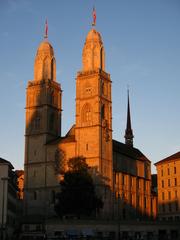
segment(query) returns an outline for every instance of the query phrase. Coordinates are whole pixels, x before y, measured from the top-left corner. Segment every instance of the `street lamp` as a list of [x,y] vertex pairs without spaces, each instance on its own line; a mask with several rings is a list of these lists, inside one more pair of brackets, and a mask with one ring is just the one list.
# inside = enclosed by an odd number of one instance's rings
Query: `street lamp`
[[4,195],[5,187],[5,181],[8,181],[9,179],[9,177],[3,177],[1,178],[3,186],[2,191],[2,214],[1,229],[1,239],[4,240],[4,199],[5,193]]

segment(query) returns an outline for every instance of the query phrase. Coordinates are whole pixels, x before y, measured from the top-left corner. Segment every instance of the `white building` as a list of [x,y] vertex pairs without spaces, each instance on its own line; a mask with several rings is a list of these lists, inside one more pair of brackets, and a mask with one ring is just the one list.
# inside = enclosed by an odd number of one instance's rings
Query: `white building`
[[4,237],[8,236],[10,237],[13,233],[17,223],[16,221],[17,217],[17,178],[15,173],[13,170],[14,168],[10,162],[4,159],[0,158],[0,239],[7,239]]

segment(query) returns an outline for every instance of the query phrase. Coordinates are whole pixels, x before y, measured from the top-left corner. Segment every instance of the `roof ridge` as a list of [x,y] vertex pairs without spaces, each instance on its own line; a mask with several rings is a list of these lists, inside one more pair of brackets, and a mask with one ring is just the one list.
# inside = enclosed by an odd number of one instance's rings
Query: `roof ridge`
[[179,158],[180,158],[180,151],[177,152],[159,161],[154,164],[155,165],[156,165],[162,162],[173,160]]

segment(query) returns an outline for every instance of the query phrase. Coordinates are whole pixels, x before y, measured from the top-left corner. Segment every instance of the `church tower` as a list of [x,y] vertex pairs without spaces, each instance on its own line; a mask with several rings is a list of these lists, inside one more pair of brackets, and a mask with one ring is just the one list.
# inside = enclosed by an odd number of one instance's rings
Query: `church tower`
[[47,195],[47,184],[49,173],[46,145],[49,141],[55,139],[61,135],[61,89],[60,84],[56,82],[56,63],[53,49],[46,37],[39,45],[35,59],[34,70],[34,80],[28,82],[26,94],[26,115],[25,138],[25,189],[24,187],[25,195],[25,214],[35,214],[43,215],[46,208]]
[[100,33],[96,31],[94,26],[87,35],[82,54],[82,71],[77,73],[76,84],[76,126],[75,133],[77,145],[76,153],[77,155],[86,157],[88,165],[95,168],[107,181],[108,186],[112,186],[112,118],[111,85],[110,75],[105,70],[105,53],[102,40]]

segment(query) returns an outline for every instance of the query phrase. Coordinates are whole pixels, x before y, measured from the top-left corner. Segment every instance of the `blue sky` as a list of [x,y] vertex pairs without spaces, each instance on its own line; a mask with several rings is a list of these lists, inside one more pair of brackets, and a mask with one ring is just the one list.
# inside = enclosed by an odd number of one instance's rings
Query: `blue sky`
[[81,59],[83,46],[87,33],[91,28],[93,4],[96,8],[97,18],[96,29],[100,32],[103,39],[106,55],[106,71],[110,73],[112,81],[113,121],[113,135],[114,139],[124,142],[124,133],[126,122],[127,94],[127,85],[130,85],[130,95],[132,123],[134,134],[134,146],[140,149],[153,163],[180,150],[180,39],[180,0],[116,0],[112,1],[104,0],[55,0],[51,1],[43,0],[0,0],[0,80],[1,84],[0,105],[1,116],[0,121],[0,156],[12,162],[15,168],[22,168],[24,160],[25,92],[28,80],[32,80],[35,54],[39,43],[43,40],[45,19],[48,18],[49,32],[49,40],[53,46],[55,52],[57,67],[57,79],[61,84],[63,91],[63,113],[62,126],[64,135],[75,121],[75,79],[77,71],[81,70]]

